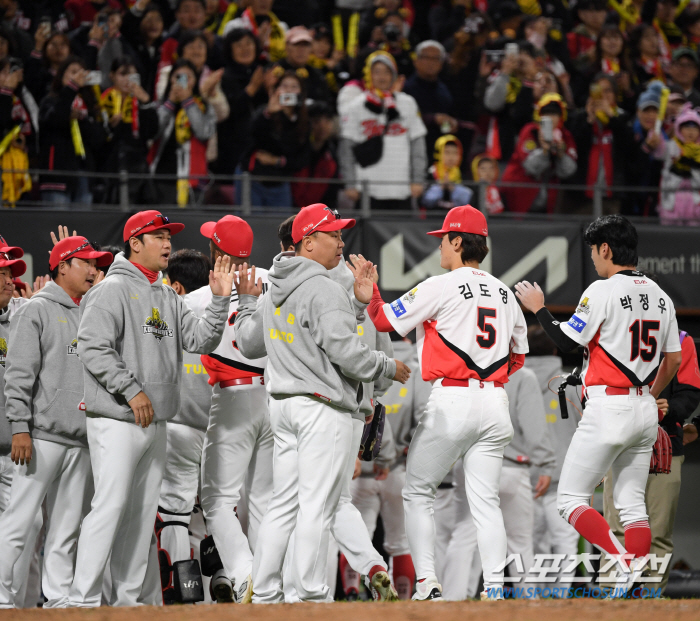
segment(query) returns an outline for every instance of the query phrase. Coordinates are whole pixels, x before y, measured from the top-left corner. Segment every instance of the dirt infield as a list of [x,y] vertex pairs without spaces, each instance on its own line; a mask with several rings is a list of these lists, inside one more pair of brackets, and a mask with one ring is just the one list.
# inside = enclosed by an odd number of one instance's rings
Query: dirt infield
[[363,621],[367,619],[386,621],[462,621],[470,619],[481,621],[657,621],[698,621],[700,617],[700,600],[613,601],[569,600],[565,601],[444,602],[404,602],[389,604],[365,603],[306,604],[258,606],[214,605],[129,608],[112,609],[108,608],[89,609],[0,611],[0,620],[5,621],[270,621]]

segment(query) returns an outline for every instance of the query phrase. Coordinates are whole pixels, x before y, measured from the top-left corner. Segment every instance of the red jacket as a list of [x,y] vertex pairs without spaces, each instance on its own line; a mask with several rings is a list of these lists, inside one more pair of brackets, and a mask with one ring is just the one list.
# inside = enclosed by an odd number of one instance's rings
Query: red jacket
[[[502,177],[502,182],[521,183],[535,183],[546,182],[554,184],[559,183],[553,158],[549,171],[549,175],[536,178],[530,175],[524,167],[524,162],[539,146],[538,130],[540,125],[536,122],[531,122],[524,126],[520,132],[515,149]],[[505,187],[499,189],[507,211],[528,212],[539,193],[540,187]],[[562,125],[561,130],[566,149],[565,154],[576,160],[577,158],[576,147],[572,134]],[[547,198],[547,212],[551,213],[554,209],[557,197],[557,190],[549,188]]]

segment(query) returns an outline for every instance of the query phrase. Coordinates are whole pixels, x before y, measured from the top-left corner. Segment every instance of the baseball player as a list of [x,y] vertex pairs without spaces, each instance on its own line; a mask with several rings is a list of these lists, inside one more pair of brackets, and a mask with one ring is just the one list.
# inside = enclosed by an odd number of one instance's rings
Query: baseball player
[[[327,576],[333,574],[334,580],[337,573],[338,553],[330,554],[335,542],[342,552],[340,559],[341,576],[352,576],[353,585],[352,590],[356,595],[358,591],[360,575],[365,576],[367,586],[374,600],[396,600],[398,596],[392,584],[386,585],[388,575],[386,562],[372,544],[371,535],[363,522],[363,518],[352,500],[351,486],[365,422],[370,421],[374,413],[374,399],[384,394],[393,382],[387,378],[381,378],[375,382],[364,382],[358,410],[352,413],[353,435],[352,449],[349,456],[339,501],[331,525],[332,536],[329,547],[329,559],[333,559],[333,568],[328,567]],[[378,334],[364,313],[358,319],[357,334],[373,350],[382,351],[388,356],[392,356],[393,352],[388,335]],[[295,536],[291,538],[285,561],[284,583],[285,587],[285,602],[298,602],[298,596],[292,584],[292,572]],[[343,286],[352,298],[355,279],[352,271],[341,258],[338,265],[329,272],[331,279]],[[295,215],[282,222],[278,230],[282,250],[294,250],[294,243],[285,247],[284,243],[290,241]],[[385,431],[386,446],[384,452],[394,451],[390,433]]]
[[403,492],[407,534],[418,581],[414,600],[441,598],[441,587],[435,575],[435,528],[432,512],[437,488],[458,459],[463,456],[468,500],[476,523],[484,573],[484,598],[499,597],[503,581],[502,565],[506,557],[506,536],[498,495],[504,449],[514,434],[508,411],[508,399],[503,388],[511,373],[521,367],[527,348],[525,319],[513,295],[503,283],[478,267],[489,251],[486,244],[487,224],[483,214],[469,205],[449,210],[441,230],[428,233],[441,238],[441,265],[448,273],[428,279],[390,304],[384,304],[376,284],[369,307],[370,316],[379,331],[395,330],[403,336],[416,327],[423,379],[434,383],[431,395],[408,451],[406,482]]
[[[645,492],[645,499],[652,536],[650,552],[660,558],[673,554],[673,529],[681,485],[681,467],[684,462],[682,424],[696,409],[700,400],[700,374],[696,349],[692,337],[682,331],[679,336],[681,344],[682,362],[678,373],[660,395],[660,399],[667,400],[668,410],[660,425],[669,433],[672,447],[672,461],[670,473],[650,475],[647,480]],[[604,481],[604,517],[620,542],[624,539],[624,531],[620,519],[619,511],[614,507],[612,491],[614,486],[613,477],[609,472]],[[665,589],[671,567],[670,561],[664,566],[651,567],[645,577],[660,579],[660,582],[650,582],[648,586],[653,589],[660,588]]]
[[[415,574],[406,536],[401,492],[405,481],[405,456],[414,428],[414,389],[417,376],[413,375],[405,385],[393,384],[381,399],[386,409],[387,422],[379,456],[372,462],[361,462],[361,475],[351,482],[352,503],[360,512],[372,540],[379,515],[381,515],[384,528],[384,549],[391,558],[390,563],[393,581],[400,599],[410,599],[415,581]],[[402,340],[393,343],[393,354],[412,369],[418,364],[415,347],[410,341]],[[344,555],[341,559],[341,574],[344,578],[345,594],[351,597],[359,593],[359,574],[346,568],[347,562]],[[390,429],[394,445],[393,458],[386,462],[388,431]],[[357,328],[367,330],[371,324],[372,332],[376,332],[369,319]],[[386,338],[384,333],[375,333]]]
[[[192,559],[192,548],[188,531],[196,498],[198,494],[203,444],[208,423],[211,400],[211,387],[208,383],[208,374],[198,354],[184,351],[183,356],[183,368],[180,386],[181,409],[166,425],[167,444],[165,465],[158,506],[158,524],[161,564],[168,571],[172,571],[172,563]],[[211,264],[208,258],[200,252],[185,249],[173,253],[168,260],[167,278],[169,284],[187,303],[187,294],[208,285]],[[163,603],[175,602],[175,589],[171,583],[163,589]]]
[[[518,555],[522,564],[522,572],[515,563],[508,566],[511,578],[517,577],[522,580],[534,564],[533,537],[534,500],[547,492],[555,462],[555,455],[547,434],[544,407],[537,378],[532,371],[523,368],[512,374],[505,388],[509,403],[509,412],[514,431],[513,440],[505,449],[499,489],[499,496],[506,531],[508,555]],[[470,510],[464,511],[464,503],[459,503],[461,510],[447,553],[448,557],[444,586],[444,596],[452,601],[466,599],[474,549],[474,527]],[[532,466],[537,467],[540,474],[534,491],[530,482],[530,470]],[[459,496],[464,499],[463,491]],[[462,524],[466,521],[468,526]]]
[[14,567],[26,546],[33,547],[33,542],[28,540],[34,520],[45,499],[48,519],[42,577],[42,586],[47,608],[65,607],[74,572],[75,548],[83,512],[83,498],[93,486],[84,415],[80,408],[83,395],[82,366],[77,356],[77,338],[80,301],[98,277],[98,268],[113,262],[111,253],[95,251],[85,237],[71,236],[61,241],[52,249],[49,262],[52,280],[18,311],[13,320],[10,339],[22,345],[12,349],[7,357],[5,377],[6,416],[12,427],[12,459],[16,465],[9,506],[0,519],[3,536],[0,540],[0,607],[15,606],[13,594],[20,586],[13,584]]
[[[13,280],[26,272],[26,264],[21,258],[24,254],[22,248],[9,246],[4,238],[0,235],[0,516],[6,510],[10,502],[11,488],[15,470],[15,466],[11,458],[12,434],[11,427],[5,415],[4,377],[10,342],[11,321],[20,307],[29,300],[22,297],[13,297],[15,286]],[[13,584],[20,585],[18,592],[13,594],[15,605],[25,607],[36,607],[36,599],[30,600],[27,577],[32,563],[33,549],[31,542],[35,540],[42,526],[42,515],[38,511],[31,523],[32,527],[25,546],[14,567]]]
[[[545,494],[535,499],[533,540],[535,554],[564,554],[566,559],[578,552],[579,534],[569,523],[561,519],[556,506],[557,490],[565,456],[581,417],[579,412],[574,406],[582,402],[575,386],[566,387],[568,418],[562,419],[560,415],[560,405],[555,393],[563,380],[557,377],[564,374],[562,360],[557,354],[557,350],[540,325],[535,324],[528,327],[529,354],[526,358],[524,367],[535,373],[544,401],[548,435],[555,451],[556,463],[551,475],[551,483]],[[560,587],[555,593],[562,594],[561,588],[568,588],[574,575],[574,570],[565,571],[571,563],[567,561],[559,569],[556,574],[557,582],[544,584],[539,586],[554,588]]]
[[219,344],[225,323],[233,277],[228,259],[218,260],[210,277],[213,297],[204,315],[198,318],[172,289],[163,283],[160,271],[166,268],[171,251],[171,235],[182,231],[184,225],[171,222],[156,210],[138,212],[127,220],[124,231],[125,252],[117,256],[105,280],[86,295],[82,303],[78,339],[78,354],[84,367],[84,405],[87,416],[87,433],[95,487],[90,513],[83,520],[78,546],[75,576],[70,591],[69,606],[99,606],[103,576],[110,555],[111,591],[108,601],[110,605],[125,606],[138,604],[146,572],[165,461],[166,441],[166,421],[174,416],[180,408],[179,385],[182,368],[182,350],[198,353],[209,353]]
[[[253,359],[243,356],[237,345],[234,329],[239,300],[237,292],[233,290],[228,307],[228,319],[221,342],[212,354],[201,357],[209,376],[209,383],[213,385],[211,406],[202,455],[201,503],[208,528],[214,539],[224,569],[212,578],[212,590],[217,601],[249,603],[252,596],[251,574],[259,527],[272,493],[272,457],[274,445],[264,384],[265,356]],[[235,265],[243,264],[252,252],[253,230],[242,218],[228,215],[216,222],[202,224],[201,233],[210,240],[212,261],[225,256]],[[206,286],[188,295],[187,303],[199,315],[211,300],[211,287]],[[248,512],[248,537],[244,534],[235,509],[241,501],[241,489],[245,484]],[[263,289],[267,290],[267,271],[259,270]]]
[[[254,603],[283,602],[281,570],[290,535],[296,524],[293,566],[294,586],[300,601],[333,601],[325,580],[329,532],[354,455],[352,413],[358,409],[358,393],[361,381],[375,381],[381,377],[407,381],[410,371],[403,363],[389,359],[384,353],[370,350],[357,336],[356,309],[345,288],[331,280],[327,271],[336,267],[342,258],[341,230],[354,226],[355,220],[343,220],[325,205],[316,204],[303,208],[294,220],[292,233],[295,244],[295,257],[284,253],[276,257],[269,275],[270,290],[258,306],[256,298],[263,292],[260,281],[256,284],[253,269],[249,280],[246,267],[238,272],[237,287],[241,299],[236,324],[237,343],[243,353],[249,355],[266,351],[269,357],[270,414],[276,449],[274,457],[274,492],[262,525],[253,567]],[[392,586],[384,567],[370,569],[372,586],[386,594]],[[367,288],[367,272],[356,277]]]
[[[586,399],[584,414],[570,444],[561,473],[557,496],[558,512],[591,544],[613,556],[628,554],[635,560],[621,568],[623,584],[614,592],[623,595],[641,575],[652,542],[644,496],[652,449],[657,437],[658,413],[655,400],[677,372],[681,362],[680,344],[674,306],[669,296],[649,279],[636,271],[638,237],[634,227],[624,216],[612,215],[598,218],[585,231],[584,240],[591,248],[591,255],[596,271],[601,278],[586,289],[573,316],[566,324],[558,324],[544,305],[544,296],[539,286],[524,282],[516,284],[517,295],[525,307],[536,314],[538,320],[560,351],[570,351],[580,345],[585,347],[582,377]],[[625,547],[619,544],[602,515],[589,505],[592,494],[610,467],[615,478],[613,498],[625,530]]]

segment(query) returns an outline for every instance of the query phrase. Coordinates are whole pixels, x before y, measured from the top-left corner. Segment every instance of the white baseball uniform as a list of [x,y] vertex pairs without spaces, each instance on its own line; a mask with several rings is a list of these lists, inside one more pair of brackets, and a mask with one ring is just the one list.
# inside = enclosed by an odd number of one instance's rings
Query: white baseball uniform
[[184,352],[182,378],[180,386],[181,406],[177,415],[167,423],[167,443],[165,467],[161,487],[158,513],[163,525],[160,535],[160,548],[168,553],[170,563],[191,559],[192,549],[188,529],[199,488],[204,437],[208,423],[212,389],[208,382],[209,376],[198,355]]
[[[202,363],[208,371],[213,388],[209,418],[203,445],[202,462],[201,503],[208,528],[214,538],[226,574],[238,591],[251,573],[259,526],[272,493],[272,459],[274,443],[270,423],[264,377],[267,361],[266,357],[251,360],[242,355],[235,342],[234,326],[238,305],[238,293],[234,290],[231,296],[227,324],[220,344],[212,354],[202,357]],[[211,298],[211,289],[207,286],[186,295],[186,301],[196,314],[205,308]],[[241,500],[241,488],[245,485],[248,514],[247,538],[236,515],[236,508]],[[256,268],[256,276],[262,279],[264,291],[268,289],[267,270]]]
[[425,281],[392,303],[383,305],[384,314],[397,332],[403,336],[416,327],[423,380],[433,381],[433,390],[408,452],[406,483],[403,494],[408,538],[418,581],[435,576],[435,526],[432,512],[437,488],[458,459],[463,456],[468,497],[479,535],[479,547],[484,568],[486,589],[503,585],[503,572],[497,569],[506,556],[506,536],[499,504],[498,491],[504,448],[512,438],[513,429],[508,412],[508,399],[502,387],[508,380],[511,353],[524,355],[528,351],[525,320],[513,295],[502,282],[482,270],[464,267]]
[[674,306],[669,296],[655,283],[636,271],[626,270],[604,280],[596,281],[586,289],[573,317],[560,327],[564,334],[577,343],[586,347],[582,375],[587,399],[584,414],[574,435],[565,458],[558,488],[557,504],[560,515],[575,526],[576,519],[588,506],[593,491],[612,465],[615,482],[613,497],[623,525],[646,521],[645,490],[652,448],[657,438],[658,417],[655,400],[649,393],[648,385],[655,377],[662,352],[677,352],[681,350]]
[[[10,502],[10,494],[15,470],[15,466],[10,457],[12,434],[10,426],[5,414],[4,376],[8,351],[10,343],[10,322],[13,316],[22,305],[29,301],[24,298],[11,298],[8,306],[0,311],[0,516],[6,510]],[[15,564],[12,583],[19,586],[19,591],[13,594],[15,605],[19,605],[25,601],[25,593],[28,582],[27,578],[32,560],[34,548],[31,542],[35,540],[42,526],[42,516],[39,510],[32,523],[32,530],[20,557]],[[25,607],[36,607],[36,602],[25,602]]]
[[[577,554],[580,535],[569,523],[561,519],[556,507],[557,488],[565,456],[581,417],[580,413],[571,404],[567,404],[569,417],[565,419],[561,419],[559,402],[556,393],[562,379],[549,380],[564,373],[560,356],[527,356],[525,363],[525,368],[532,370],[537,377],[544,400],[548,433],[556,454],[556,465],[549,488],[545,495],[535,500],[534,525],[534,554],[561,554],[567,555]],[[580,396],[575,387],[569,386],[566,390],[567,398],[580,409]],[[540,586],[568,586],[570,583],[559,583],[564,578],[570,579],[574,572],[564,572],[563,569],[557,573],[557,584],[549,584]],[[532,480],[540,473],[535,470]]]

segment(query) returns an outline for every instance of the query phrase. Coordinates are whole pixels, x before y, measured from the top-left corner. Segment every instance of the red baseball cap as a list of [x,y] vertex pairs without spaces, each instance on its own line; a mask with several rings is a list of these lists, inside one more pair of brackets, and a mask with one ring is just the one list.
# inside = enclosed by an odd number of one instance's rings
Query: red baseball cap
[[19,258],[25,254],[21,248],[9,246],[4,238],[0,234],[0,268],[10,268],[12,277],[16,278],[22,275],[26,272],[26,263]]
[[341,219],[339,213],[324,204],[317,203],[302,208],[294,219],[292,227],[292,239],[295,244],[299,243],[303,238],[315,232],[330,232],[354,227],[356,223],[356,219]]
[[96,260],[97,267],[104,267],[110,265],[113,261],[113,257],[112,253],[105,251],[97,251],[85,237],[79,236],[72,236],[64,239],[57,243],[52,249],[50,254],[49,265],[51,270],[55,269],[61,261],[65,261],[74,258],[78,258],[86,260]]
[[486,237],[488,233],[487,221],[483,213],[470,205],[465,205],[452,208],[445,217],[442,228],[438,230],[428,232],[427,234],[436,237],[441,237],[447,233],[451,232],[477,234]]
[[184,230],[185,225],[180,223],[171,223],[168,218],[156,210],[149,210],[139,212],[130,217],[127,221],[124,228],[124,242],[126,242],[132,237],[162,229],[168,229],[172,236]]
[[251,254],[254,237],[252,229],[249,224],[239,217],[231,215],[227,215],[216,222],[211,221],[205,223],[199,228],[202,235],[214,241],[215,244],[228,255],[239,257],[247,257]]

